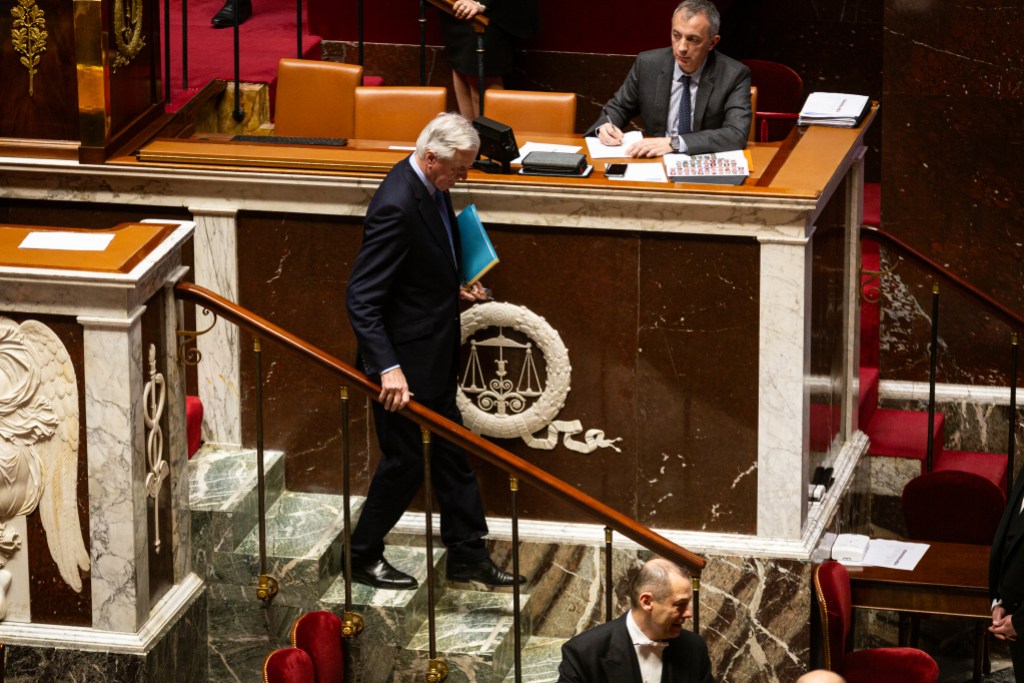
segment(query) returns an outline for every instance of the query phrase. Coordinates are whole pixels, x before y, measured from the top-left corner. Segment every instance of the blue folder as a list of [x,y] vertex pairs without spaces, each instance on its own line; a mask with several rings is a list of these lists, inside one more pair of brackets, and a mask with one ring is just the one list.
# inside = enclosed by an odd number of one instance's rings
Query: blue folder
[[470,285],[482,278],[491,268],[499,262],[497,254],[481,222],[475,205],[468,205],[457,217],[461,243],[461,271],[462,278],[466,285]]

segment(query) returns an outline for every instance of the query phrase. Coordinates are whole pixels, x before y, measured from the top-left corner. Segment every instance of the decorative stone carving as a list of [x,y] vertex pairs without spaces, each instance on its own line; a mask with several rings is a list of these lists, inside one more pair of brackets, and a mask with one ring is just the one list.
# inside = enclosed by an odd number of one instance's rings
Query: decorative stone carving
[[34,77],[37,73],[42,53],[46,51],[46,44],[48,37],[44,11],[36,4],[35,0],[18,0],[10,11],[13,18],[11,34],[13,50],[21,55],[19,61],[28,71],[29,81],[28,92],[30,97],[34,95]]
[[[85,547],[77,506],[77,476],[79,437],[79,406],[75,371],[65,347],[53,331],[38,321],[29,320],[19,325],[8,318],[0,318],[0,521],[5,522],[16,516],[29,514],[38,506],[49,549],[63,579],[76,591],[82,591],[80,571],[90,569],[90,557]],[[12,539],[6,529],[0,535],[0,553],[8,558],[18,551],[21,541],[15,533]]]
[[146,478],[146,487],[148,495],[154,499],[153,534],[155,552],[160,553],[161,543],[159,533],[159,496],[163,482],[169,475],[169,465],[163,457],[163,431],[160,423],[164,412],[166,397],[166,389],[164,376],[157,372],[156,359],[156,346],[151,344],[149,350],[149,366],[150,380],[145,385],[143,395],[143,412],[146,431],[146,444],[147,460],[150,470]]
[[[469,341],[471,350],[457,396],[457,402],[466,426],[474,432],[497,438],[521,438],[533,449],[554,450],[560,433],[566,449],[581,453],[590,453],[599,448],[620,449],[613,444],[621,439],[606,439],[603,431],[598,429],[583,430],[580,420],[560,421],[555,419],[563,407],[570,388],[571,370],[567,349],[556,331],[541,317],[524,307],[502,302],[489,302],[472,306],[462,316],[462,343]],[[480,359],[482,349],[497,349],[494,376],[489,378]],[[544,384],[540,382],[534,350],[540,351],[546,368]],[[474,337],[479,331],[498,327],[497,335],[480,339]],[[530,341],[519,341],[505,334],[506,327],[523,335]],[[509,368],[516,364],[515,355],[523,357],[514,382]],[[582,441],[571,437],[584,432]],[[543,430],[544,436],[535,436]]]
[[117,67],[129,65],[145,45],[145,39],[143,35],[143,15],[144,5],[143,0],[115,0],[113,12],[114,22],[114,33],[116,52],[112,65],[112,70],[116,71]]

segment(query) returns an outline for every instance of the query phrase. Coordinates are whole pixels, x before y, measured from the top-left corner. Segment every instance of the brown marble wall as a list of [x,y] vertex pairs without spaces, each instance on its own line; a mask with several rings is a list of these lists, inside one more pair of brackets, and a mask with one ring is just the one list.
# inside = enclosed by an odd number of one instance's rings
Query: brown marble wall
[[[1024,314],[1024,290],[1021,286],[1024,249],[1018,230],[1024,216],[1021,192],[1024,171],[1019,152],[1024,136],[1024,78],[1021,33],[1024,28],[1024,10],[1018,5],[987,3],[965,6],[944,3],[885,0],[885,104],[883,168],[883,227],[1020,314]],[[945,294],[953,288],[944,286],[940,325],[941,349],[939,381],[1007,384],[1008,330],[974,302]],[[890,343],[882,348],[882,377],[925,380],[928,366],[923,359],[927,337],[920,334],[931,315],[930,278],[901,265],[898,276],[900,293],[886,306],[897,314],[883,319],[883,336],[888,326]]]
[[[496,440],[503,446],[644,523],[664,527],[755,533],[757,394],[749,389],[757,384],[759,249],[753,240],[596,233],[490,225],[489,233],[503,261],[486,279],[498,300],[526,307],[547,319],[566,345],[572,367],[571,389],[557,420],[579,420],[585,429],[602,429],[622,452],[607,447],[584,455],[560,445],[550,452],[528,448],[521,440]],[[354,339],[348,327],[343,298],[347,276],[361,240],[360,223],[350,219],[307,219],[271,214],[241,214],[239,219],[240,303],[342,359],[354,360]],[[264,363],[266,397],[264,407],[266,444],[288,453],[286,476],[289,489],[328,492],[340,491],[337,381],[280,351],[268,350]],[[574,509],[552,506],[550,499],[526,487],[520,497],[520,514],[532,518],[589,521]],[[507,476],[482,465],[480,474],[490,514],[509,515]],[[373,439],[367,439],[365,408],[358,408],[353,440],[358,486],[374,464]],[[254,363],[243,354],[244,440],[251,445],[254,432],[252,397]]]

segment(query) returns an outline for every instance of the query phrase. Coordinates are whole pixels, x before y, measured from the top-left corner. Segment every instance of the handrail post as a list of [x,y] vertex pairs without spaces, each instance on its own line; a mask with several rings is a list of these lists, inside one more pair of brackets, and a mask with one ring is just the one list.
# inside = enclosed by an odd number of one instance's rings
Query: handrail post
[[302,0],[296,0],[296,13],[297,29],[296,31],[297,47],[296,59],[302,59],[303,55],[302,42],[302,29],[303,25],[302,12]]
[[480,115],[484,115],[485,74],[484,55],[485,51],[484,44],[484,35],[483,31],[476,31],[478,63],[478,73],[479,83],[478,87],[479,109]]
[[691,576],[692,596],[692,614],[694,633],[700,635],[700,617],[699,602],[700,586],[701,576]]
[[519,579],[520,571],[519,534],[517,499],[517,495],[519,488],[519,482],[516,476],[510,474],[509,479],[511,503],[512,543],[512,572],[515,579],[513,583],[513,627],[514,663],[514,683],[521,683],[522,677],[521,644],[521,621],[520,617],[521,601],[521,589]]
[[426,679],[428,683],[439,683],[447,678],[448,672],[446,664],[437,657],[435,611],[435,572],[433,560],[432,484],[431,473],[431,433],[427,428],[421,427],[423,455],[424,481],[423,485],[426,535],[428,623],[428,653],[429,659]]
[[265,471],[263,417],[263,384],[261,340],[257,336],[253,340],[253,346],[256,368],[256,445],[257,467],[258,523],[258,547],[260,572],[258,580],[257,598],[267,603],[275,596],[278,591],[277,581],[267,575],[266,524]]
[[419,4],[420,12],[419,20],[420,28],[420,74],[419,85],[422,86],[426,85],[426,23],[425,0],[420,0]]
[[363,67],[364,57],[364,0],[358,0],[357,7],[357,21],[358,43],[358,64]]
[[1016,414],[1016,397],[1018,366],[1018,336],[1015,331],[1011,336],[1011,361],[1010,386],[1009,427],[1007,461],[1007,481],[1006,490],[1007,502],[1013,489],[1015,458],[1015,436],[1017,419]]
[[927,439],[927,445],[925,467],[925,472],[931,472],[933,467],[932,456],[934,444],[935,401],[937,361],[938,333],[939,311],[939,283],[933,283],[930,358]]
[[349,639],[359,635],[363,631],[364,623],[361,615],[352,610],[352,584],[351,557],[349,551],[351,544],[351,501],[350,478],[350,437],[349,394],[347,386],[342,386],[340,394],[341,398],[342,428],[342,468],[343,484],[342,488],[343,502],[343,553],[345,594],[344,599],[344,611],[342,621],[342,636]]
[[614,591],[612,582],[613,580],[613,570],[612,549],[613,533],[612,529],[606,526],[604,529],[605,535],[604,557],[605,581],[605,606],[606,622],[613,620],[613,595]]
[[170,104],[171,96],[171,50],[170,43],[171,39],[170,20],[170,2],[165,1],[163,14],[164,28],[164,74],[165,82],[164,86],[165,98],[165,104]]
[[[187,18],[188,14],[187,8],[188,4],[188,0],[182,0],[182,34],[181,38],[182,42],[182,89],[187,91],[188,85],[188,22]],[[169,0],[165,0],[166,4],[169,4]]]
[[[234,7],[233,28],[233,53],[234,75],[234,108],[232,112],[232,117],[236,122],[241,123],[244,118],[244,110],[242,109],[240,97],[240,49],[239,18],[240,14],[238,6],[238,0],[236,0]],[[187,0],[183,0],[183,7],[187,2]]]

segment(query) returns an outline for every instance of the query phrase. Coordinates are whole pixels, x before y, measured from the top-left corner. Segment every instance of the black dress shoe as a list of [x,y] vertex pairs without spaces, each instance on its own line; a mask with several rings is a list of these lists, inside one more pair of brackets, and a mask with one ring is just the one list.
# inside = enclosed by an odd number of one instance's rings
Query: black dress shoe
[[417,580],[413,577],[400,571],[389,564],[385,559],[381,558],[377,561],[365,564],[352,563],[352,581],[379,588],[398,590],[411,590],[417,588],[418,584]]
[[478,562],[470,563],[458,563],[449,561],[447,568],[447,581],[453,584],[461,584],[474,588],[511,588],[515,583],[524,584],[526,579],[521,576],[517,578],[511,574],[498,568],[491,559],[487,558]]
[[238,23],[241,24],[252,16],[252,4],[251,0],[226,0],[224,5],[212,18],[211,23],[214,28],[228,28],[234,26],[234,13],[237,5],[239,13]]

